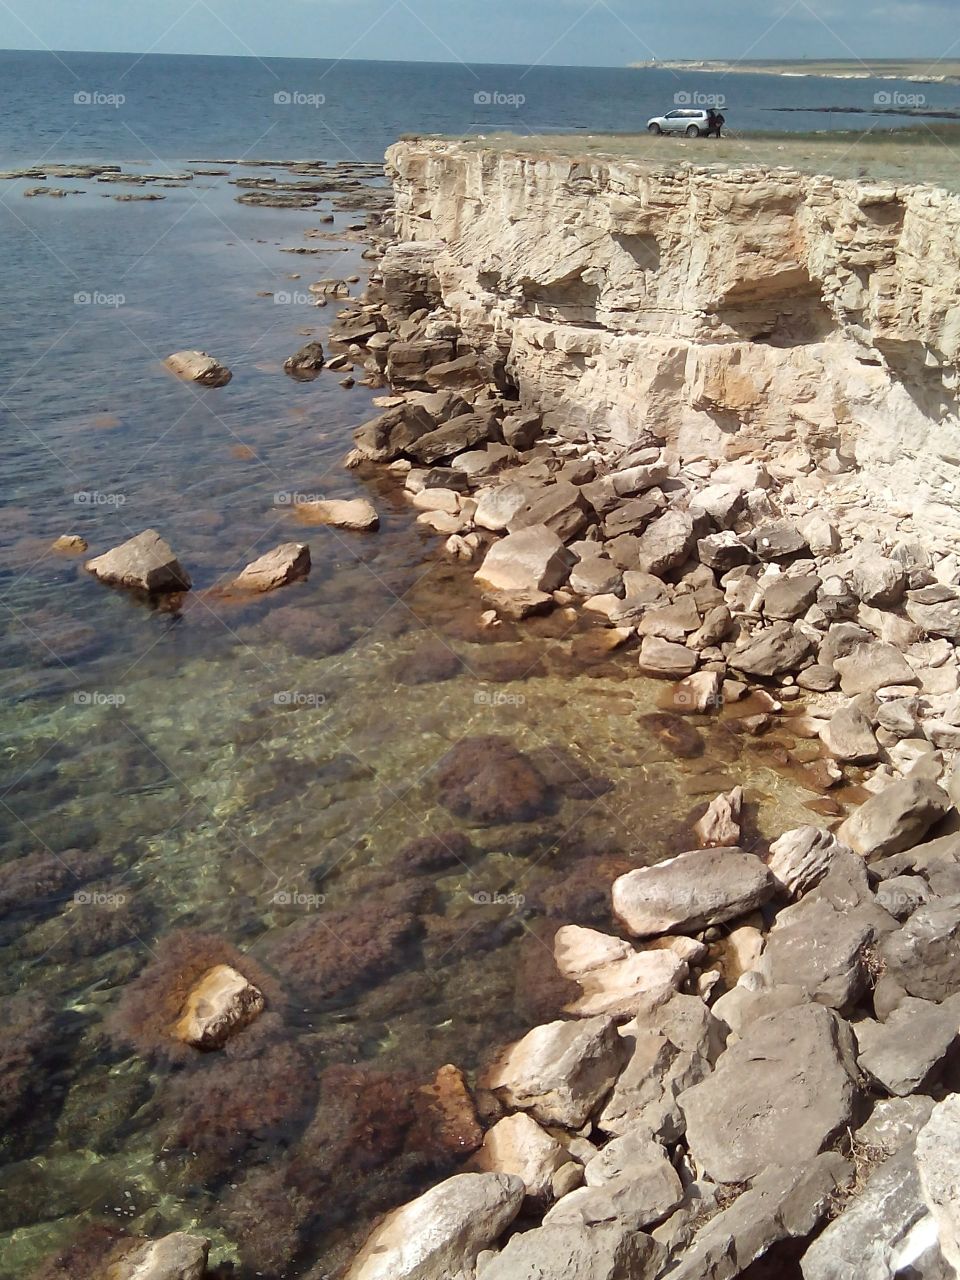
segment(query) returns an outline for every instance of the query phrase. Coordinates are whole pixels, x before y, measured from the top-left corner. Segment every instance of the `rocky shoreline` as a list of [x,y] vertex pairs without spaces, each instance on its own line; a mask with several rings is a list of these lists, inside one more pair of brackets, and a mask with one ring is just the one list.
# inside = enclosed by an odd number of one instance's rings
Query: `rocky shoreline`
[[[353,1280],[390,1278],[733,1277],[762,1256],[789,1259],[807,1280],[853,1275],[951,1276],[958,1254],[956,1045],[960,1029],[960,972],[955,969],[960,912],[956,825],[960,609],[956,554],[900,530],[895,512],[864,530],[861,512],[830,508],[830,484],[856,471],[856,460],[836,447],[753,448],[730,457],[688,457],[650,430],[618,443],[536,408],[536,389],[471,339],[449,299],[455,245],[434,241],[390,245],[364,300],[339,315],[333,337],[391,389],[380,417],[358,429],[347,466],[385,465],[400,477],[419,521],[445,537],[448,554],[473,562],[491,623],[556,609],[593,615],[598,646],[637,645],[639,673],[670,681],[673,709],[704,714],[751,695],[764,701],[741,728],[761,735],[779,718],[821,751],[804,767],[811,789],[827,791],[852,769],[870,797],[833,830],[811,826],[786,832],[766,850],[740,847],[740,793],[718,795],[697,827],[699,848],[656,867],[627,872],[611,885],[611,916],[641,949],[619,937],[568,925],[555,936],[557,970],[582,989],[566,1020],[539,1027],[500,1055],[479,1083],[500,1112],[469,1167],[385,1220],[347,1274]],[[802,497],[802,477],[818,480],[822,500]]]
[[[681,744],[691,716],[719,716],[749,740],[783,727],[796,742],[788,761],[825,823],[784,830],[773,843],[750,838],[740,787],[718,794],[691,831],[688,849],[662,864],[623,871],[607,884],[609,931],[563,924],[541,962],[570,992],[563,1017],[495,1049],[476,1081],[443,1067],[421,1109],[463,1168],[381,1221],[345,1273],[347,1280],[703,1280],[794,1274],[809,1280],[911,1276],[948,1280],[960,1266],[960,1076],[960,893],[957,752],[960,747],[960,562],[951,546],[918,536],[897,511],[848,500],[862,473],[836,432],[769,440],[744,407],[749,430],[714,450],[686,434],[634,427],[608,402],[612,431],[597,430],[596,395],[584,422],[564,411],[588,371],[579,339],[597,324],[594,292],[520,302],[521,324],[505,322],[502,308],[519,304],[488,261],[484,287],[502,291],[497,333],[457,272],[457,241],[412,239],[402,180],[398,241],[387,222],[364,256],[377,263],[364,296],[342,308],[329,333],[335,355],[303,349],[288,372],[329,368],[383,389],[379,416],[359,427],[345,465],[361,477],[388,474],[450,557],[472,566],[489,629],[552,613],[571,626],[584,653],[636,652],[637,675],[664,681],[660,732]],[[179,1052],[243,1052],[278,1002],[269,980],[235,952],[208,951],[177,978],[168,997]],[[195,1234],[110,1246],[101,1263],[111,1276],[200,1280],[207,1272],[207,1240]],[[151,529],[87,565],[102,580],[152,590],[189,591],[190,576]],[[549,311],[554,352],[567,343],[572,385],[539,398],[523,325]],[[250,565],[227,589],[266,591],[295,580],[309,569],[309,549],[289,542]],[[368,502],[302,501],[300,518],[372,533],[378,516]],[[523,816],[526,757],[501,747],[491,778]],[[218,386],[230,375],[202,352],[181,352],[178,373]],[[470,753],[447,764],[463,775],[466,806],[489,802],[470,793]],[[723,371],[726,416],[744,390]],[[850,813],[830,796],[843,787],[864,802]],[[169,1021],[136,1033],[171,1040]]]

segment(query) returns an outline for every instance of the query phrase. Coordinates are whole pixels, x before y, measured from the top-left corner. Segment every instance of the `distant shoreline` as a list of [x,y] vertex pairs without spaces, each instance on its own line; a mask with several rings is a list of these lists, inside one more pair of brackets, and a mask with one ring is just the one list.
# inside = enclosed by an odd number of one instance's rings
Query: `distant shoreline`
[[631,63],[632,68],[727,74],[763,74],[791,78],[877,79],[904,80],[919,83],[960,83],[960,60],[851,60],[760,60],[756,61],[676,60]]

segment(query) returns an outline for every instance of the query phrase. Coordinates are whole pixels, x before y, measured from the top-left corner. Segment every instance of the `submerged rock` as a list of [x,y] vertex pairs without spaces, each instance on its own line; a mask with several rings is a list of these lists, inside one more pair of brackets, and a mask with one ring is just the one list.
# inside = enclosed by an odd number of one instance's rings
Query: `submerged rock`
[[261,991],[229,965],[221,964],[209,970],[189,993],[182,1013],[172,1030],[174,1037],[198,1049],[207,1050],[220,1049],[233,1034],[255,1020],[264,1009],[265,1003]]
[[190,576],[183,568],[170,547],[155,529],[148,529],[105,553],[86,562],[85,568],[100,580],[108,584],[143,590],[150,593],[165,593],[187,591],[193,586]]
[[445,808],[477,825],[530,821],[548,810],[552,803],[549,790],[540,773],[525,755],[518,751],[508,739],[496,735],[464,739],[451,749],[437,765],[435,775],[438,799]]
[[379,516],[372,504],[365,497],[348,500],[330,499],[297,503],[294,509],[298,517],[308,523],[332,526],[351,531],[373,531],[379,526]]
[[171,355],[164,362],[168,369],[183,380],[195,382],[208,387],[220,387],[228,383],[232,377],[231,371],[214,357],[202,351],[192,350],[185,350]]

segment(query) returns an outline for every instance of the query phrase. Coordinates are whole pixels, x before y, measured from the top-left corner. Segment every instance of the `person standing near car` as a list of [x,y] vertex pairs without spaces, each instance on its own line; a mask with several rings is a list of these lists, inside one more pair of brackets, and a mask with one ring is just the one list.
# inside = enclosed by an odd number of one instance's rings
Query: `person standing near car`
[[709,113],[710,135],[719,139],[721,137],[722,129],[725,123],[725,118],[719,110],[714,109]]

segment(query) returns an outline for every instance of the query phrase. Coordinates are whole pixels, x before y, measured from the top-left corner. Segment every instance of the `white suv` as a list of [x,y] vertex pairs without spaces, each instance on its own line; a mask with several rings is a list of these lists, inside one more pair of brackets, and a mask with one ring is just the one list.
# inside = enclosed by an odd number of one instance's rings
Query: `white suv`
[[711,118],[714,113],[705,109],[684,108],[674,110],[663,116],[650,118],[647,126],[648,132],[655,135],[666,134],[682,134],[689,137],[707,136],[713,129]]

